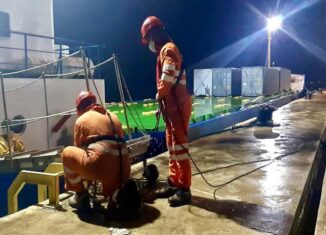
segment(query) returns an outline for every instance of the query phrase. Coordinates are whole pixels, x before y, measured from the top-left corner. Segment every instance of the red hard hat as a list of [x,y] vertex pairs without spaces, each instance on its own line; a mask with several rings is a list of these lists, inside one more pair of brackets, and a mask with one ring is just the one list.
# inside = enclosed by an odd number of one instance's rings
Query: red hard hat
[[77,96],[76,101],[77,114],[80,115],[84,112],[89,105],[97,103],[96,102],[96,98],[92,92],[88,91],[81,91],[79,95]]
[[150,16],[146,18],[142,25],[141,30],[142,42],[143,44],[147,44],[148,43],[148,39],[146,38],[148,35],[149,31],[156,27],[164,27],[163,23],[157,17],[153,16]]

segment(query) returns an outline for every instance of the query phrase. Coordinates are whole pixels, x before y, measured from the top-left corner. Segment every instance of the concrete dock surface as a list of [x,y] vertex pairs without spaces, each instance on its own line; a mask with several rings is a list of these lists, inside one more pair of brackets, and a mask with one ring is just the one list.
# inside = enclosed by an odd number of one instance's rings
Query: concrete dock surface
[[[314,94],[311,100],[299,99],[275,111],[273,115],[274,125],[269,127],[255,126],[249,122],[243,123],[236,129],[198,139],[190,143],[191,155],[206,179],[212,186],[206,183],[193,165],[192,190],[192,204],[176,208],[171,208],[166,199],[147,200],[139,218],[126,222],[109,221],[101,213],[93,212],[86,214],[79,214],[67,205],[67,200],[62,200],[62,209],[57,210],[39,205],[32,206],[24,210],[0,219],[0,234],[128,234],[168,234],[308,234],[312,234],[315,228],[310,218],[315,218],[309,210],[308,201],[313,200],[315,196],[309,193],[315,186],[316,179],[315,172],[319,172],[319,180],[322,184],[324,171],[323,158],[323,152],[320,148],[320,142],[325,128],[326,112],[326,94]],[[167,152],[147,161],[157,165],[160,171],[160,179],[166,179],[167,169]],[[320,223],[320,234],[325,234],[325,220],[321,220],[319,216],[325,216],[326,212],[321,212],[316,209],[315,213]],[[140,177],[142,170],[142,164],[137,164],[132,167],[134,177]],[[319,208],[326,208],[326,195],[321,197],[323,205]]]

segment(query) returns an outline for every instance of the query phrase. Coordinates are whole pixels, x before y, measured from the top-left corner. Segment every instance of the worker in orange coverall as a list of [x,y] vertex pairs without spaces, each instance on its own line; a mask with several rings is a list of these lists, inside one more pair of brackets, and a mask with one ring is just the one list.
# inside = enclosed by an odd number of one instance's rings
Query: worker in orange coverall
[[156,16],[150,16],[145,19],[141,28],[142,43],[147,44],[150,50],[157,55],[156,75],[157,91],[156,98],[160,103],[160,107],[166,126],[166,140],[169,153],[169,174],[167,187],[156,192],[158,197],[167,198],[171,207],[175,207],[191,203],[191,193],[190,189],[191,183],[191,162],[189,156],[187,133],[192,108],[191,103],[191,98],[186,87],[186,76],[184,70],[181,68],[183,60],[179,50],[166,33],[162,22]]
[[90,199],[86,184],[91,181],[99,181],[102,185],[104,197],[108,198],[109,202],[115,201],[119,191],[126,183],[130,175],[130,168],[129,153],[123,139],[124,135],[121,124],[116,115],[111,113],[107,114],[105,109],[96,103],[96,97],[90,92],[84,91],[79,94],[76,100],[78,118],[75,123],[74,132],[74,142],[75,146],[66,147],[62,152],[61,156],[64,168],[65,188],[72,191],[76,192],[75,196],[70,198],[68,202],[72,207],[83,210],[90,208]]

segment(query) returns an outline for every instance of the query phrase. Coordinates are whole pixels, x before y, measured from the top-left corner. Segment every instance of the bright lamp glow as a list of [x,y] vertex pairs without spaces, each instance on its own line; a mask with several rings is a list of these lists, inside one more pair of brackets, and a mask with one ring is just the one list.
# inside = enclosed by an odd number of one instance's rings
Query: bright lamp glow
[[281,29],[282,23],[282,17],[280,16],[277,16],[267,19],[267,29],[272,32],[273,31],[275,31],[279,29],[280,27]]

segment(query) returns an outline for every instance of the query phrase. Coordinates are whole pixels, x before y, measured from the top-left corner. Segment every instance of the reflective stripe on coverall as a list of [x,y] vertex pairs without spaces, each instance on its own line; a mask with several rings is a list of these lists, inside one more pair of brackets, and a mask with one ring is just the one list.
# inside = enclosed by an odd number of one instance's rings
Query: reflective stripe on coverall
[[[92,138],[98,136],[114,136],[111,126],[112,124],[108,116],[105,114],[106,110],[100,106],[96,106],[83,114],[78,118],[75,124],[74,136],[75,146],[77,147],[66,147],[61,154],[62,161],[64,166],[65,188],[76,192],[81,192],[85,190],[83,183],[83,181],[98,181],[102,183],[103,189],[103,195],[106,197],[110,196],[119,188],[127,182],[130,174],[130,168],[129,153],[124,142],[119,144],[116,140],[104,140],[89,144]],[[118,135],[122,137],[124,136],[120,121],[118,119],[114,114],[110,113]],[[121,152],[122,154],[122,182],[120,182],[120,171],[119,146],[122,146]]]
[[184,72],[177,86],[173,87],[176,82],[179,75],[182,61],[181,55],[178,49],[174,43],[168,41],[161,49],[157,59],[156,74],[157,87],[158,97],[162,99],[161,106],[163,117],[166,124],[166,140],[169,153],[169,179],[174,186],[186,189],[190,188],[191,184],[191,162],[188,156],[188,144],[187,131],[192,108],[191,99],[186,87],[186,76]]

